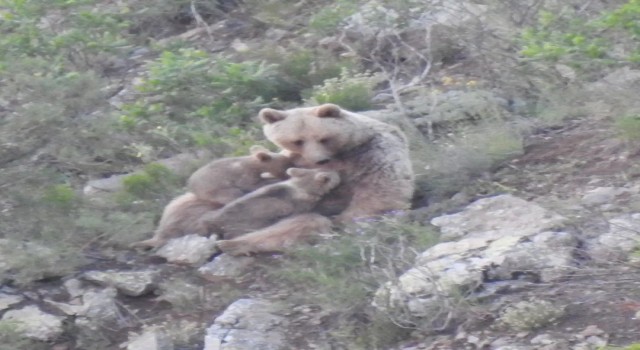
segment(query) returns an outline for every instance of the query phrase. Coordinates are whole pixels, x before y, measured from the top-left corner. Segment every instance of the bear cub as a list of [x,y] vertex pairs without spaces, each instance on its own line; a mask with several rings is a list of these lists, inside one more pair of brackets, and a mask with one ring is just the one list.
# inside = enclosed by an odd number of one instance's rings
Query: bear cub
[[[209,201],[221,207],[240,197],[276,180],[283,180],[287,178],[286,171],[292,164],[292,159],[284,154],[271,152],[265,148],[257,145],[250,148],[250,156],[225,158],[210,162],[193,173],[187,182],[188,190],[193,193],[200,199]],[[273,178],[264,178],[265,172]]]
[[152,238],[131,244],[132,248],[156,248],[162,246],[170,239],[179,237],[190,234],[196,234],[204,236],[208,235],[207,229],[202,223],[200,218],[207,213],[214,211],[221,206],[198,198],[195,194],[189,192],[173,199],[164,209],[161,218]]
[[218,211],[207,214],[203,220],[205,225],[211,233],[219,234],[225,239],[231,239],[258,229],[266,227],[281,219],[292,215],[310,212],[324,196],[339,185],[340,179],[338,172],[314,169],[289,168],[286,172],[291,179],[263,187],[228,204]]
[[[210,233],[200,219],[207,214],[213,212],[245,194],[270,183],[287,178],[286,170],[292,165],[292,159],[286,155],[272,152],[261,146],[251,146],[250,156],[224,158],[213,161],[202,167],[192,174],[187,183],[190,192],[184,194],[173,199],[164,209],[161,218],[152,238],[131,244],[131,247],[143,248],[147,247],[156,248],[164,244],[170,239],[179,237],[189,234],[196,234],[206,236]],[[264,178],[265,172],[273,178]]]

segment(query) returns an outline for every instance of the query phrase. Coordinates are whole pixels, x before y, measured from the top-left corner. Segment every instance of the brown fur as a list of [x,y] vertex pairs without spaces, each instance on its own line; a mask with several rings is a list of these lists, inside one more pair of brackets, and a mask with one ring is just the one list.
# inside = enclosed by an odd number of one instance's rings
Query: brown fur
[[[414,176],[409,157],[408,143],[405,136],[398,128],[368,117],[346,111],[335,105],[327,104],[321,106],[300,108],[284,111],[264,108],[258,116],[263,123],[265,136],[282,149],[283,153],[299,159],[294,163],[298,166],[338,171],[342,182],[318,204],[315,210],[324,215],[338,215],[337,222],[348,222],[359,217],[377,215],[388,211],[408,208],[414,187]],[[263,229],[228,240],[218,241],[218,247],[225,252],[235,255],[282,250],[297,241],[330,229],[331,223],[326,217],[310,213],[289,217]]]
[[312,169],[289,168],[287,174],[291,177],[289,180],[263,187],[228,204],[221,210],[207,214],[203,220],[210,232],[220,234],[227,240],[270,225],[281,219],[289,216],[312,211],[321,198],[339,184],[340,180],[337,172]]
[[339,215],[338,221],[347,222],[359,217],[381,214],[388,211],[408,208],[414,189],[413,174],[408,151],[408,143],[403,133],[396,127],[359,114],[348,112],[335,105],[325,104],[320,106],[300,108],[284,111],[264,109],[258,114],[264,124],[264,132],[267,138],[293,156],[300,156],[303,162],[314,168],[338,171],[342,183],[326,197],[319,206],[319,212],[326,215]]
[[221,206],[212,202],[199,199],[195,194],[188,192],[172,200],[165,208],[157,228],[152,238],[132,244],[132,247],[147,247],[156,248],[164,244],[170,239],[175,238],[189,234],[208,235],[207,229],[202,223],[200,219],[205,214],[220,208]]
[[254,145],[251,149],[251,155],[242,157],[225,158],[213,161],[197,170],[189,179],[187,184],[188,190],[201,199],[213,202],[222,206],[269,183],[273,183],[275,179],[263,178],[265,172],[277,180],[286,179],[286,169],[292,165],[292,159],[284,154],[270,152],[265,148]]
[[331,221],[327,218],[321,215],[312,213],[307,213],[290,217],[282,220],[266,228],[228,240],[221,240],[216,243],[219,249],[225,253],[233,255],[248,255],[253,253],[266,252],[279,252],[284,250],[299,242],[304,241],[316,235],[329,232],[331,228]]

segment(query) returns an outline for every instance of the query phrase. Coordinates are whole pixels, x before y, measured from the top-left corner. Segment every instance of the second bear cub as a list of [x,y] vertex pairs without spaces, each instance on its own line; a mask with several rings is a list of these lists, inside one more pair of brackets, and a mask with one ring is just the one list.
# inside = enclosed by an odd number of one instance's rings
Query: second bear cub
[[340,181],[338,172],[314,169],[289,168],[286,173],[292,178],[288,180],[263,187],[228,204],[224,208],[206,215],[203,222],[210,232],[219,234],[225,239],[230,239],[270,225],[283,218],[293,215],[312,211],[323,196],[339,185]]
[[[265,185],[273,182],[273,178],[280,180],[286,179],[286,169],[292,166],[292,160],[287,155],[271,152],[260,146],[252,146],[250,150],[250,156],[225,158],[213,161],[202,167],[192,174],[187,183],[188,190],[196,195],[199,199],[209,201],[221,207],[234,200]],[[265,172],[271,175],[271,179],[262,177]]]

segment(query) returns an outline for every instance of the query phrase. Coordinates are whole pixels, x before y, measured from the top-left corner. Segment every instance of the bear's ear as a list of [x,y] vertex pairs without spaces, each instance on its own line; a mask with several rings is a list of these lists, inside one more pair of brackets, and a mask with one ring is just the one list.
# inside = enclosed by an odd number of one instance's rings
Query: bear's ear
[[260,161],[264,162],[272,159],[272,157],[269,151],[269,150],[262,146],[256,145],[250,147],[250,154],[254,157]]
[[290,177],[300,177],[304,175],[307,171],[307,170],[299,168],[288,168],[286,172]]
[[329,182],[330,180],[330,178],[328,174],[326,173],[319,173],[315,175],[315,179],[318,183],[323,184],[325,184]]
[[263,108],[259,113],[259,119],[265,124],[271,124],[282,120],[286,118],[287,116],[285,112],[269,108]]
[[320,172],[315,175],[315,180],[319,183],[324,185],[328,184],[333,181],[338,182],[339,180],[339,176],[334,172]]
[[341,116],[341,108],[338,106],[334,104],[324,104],[316,108],[316,116],[322,118],[337,118]]

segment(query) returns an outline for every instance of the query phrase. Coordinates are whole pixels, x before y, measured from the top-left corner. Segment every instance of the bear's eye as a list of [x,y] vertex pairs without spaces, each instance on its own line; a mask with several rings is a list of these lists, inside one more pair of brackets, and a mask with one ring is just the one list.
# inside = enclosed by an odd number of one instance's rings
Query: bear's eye
[[328,144],[330,142],[330,138],[323,138],[318,141],[322,144]]
[[293,141],[293,144],[298,147],[302,146],[304,143],[304,141],[302,140],[295,140],[297,141]]

